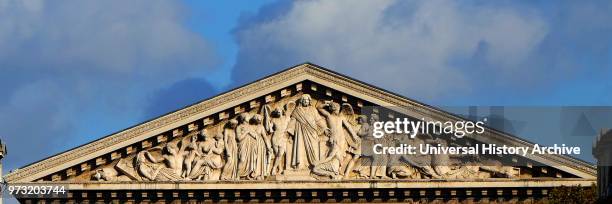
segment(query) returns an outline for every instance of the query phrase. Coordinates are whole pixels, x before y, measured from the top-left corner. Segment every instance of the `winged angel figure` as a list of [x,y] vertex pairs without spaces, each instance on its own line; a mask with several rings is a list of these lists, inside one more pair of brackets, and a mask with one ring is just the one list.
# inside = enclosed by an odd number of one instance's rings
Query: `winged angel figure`
[[[356,148],[355,141],[360,141],[353,128],[355,125],[353,124],[355,115],[352,106],[347,103],[343,103],[341,107],[338,103],[327,101],[317,107],[318,111],[326,118],[327,126],[328,128],[323,132],[329,137],[330,151],[326,157],[315,164],[313,169],[313,173],[324,176],[329,176],[338,179],[345,173],[340,171],[342,162],[349,148]],[[344,133],[346,129],[348,135]]]

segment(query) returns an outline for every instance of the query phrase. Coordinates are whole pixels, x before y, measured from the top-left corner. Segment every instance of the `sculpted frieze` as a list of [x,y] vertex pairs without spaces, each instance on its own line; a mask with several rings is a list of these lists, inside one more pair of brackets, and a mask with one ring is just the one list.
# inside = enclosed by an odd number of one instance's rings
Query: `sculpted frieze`
[[[375,143],[383,143],[393,145],[400,142],[401,138],[390,136],[376,141],[372,136],[372,124],[380,119],[377,113],[362,114],[349,103],[335,101],[325,96],[298,93],[260,106],[251,110],[206,126],[194,129],[181,136],[173,137],[154,146],[137,151],[114,162],[91,171],[89,179],[95,181],[210,181],[221,180],[225,181],[246,180],[290,180],[292,175],[302,175],[314,179],[350,180],[355,179],[463,179],[500,177],[511,178],[519,176],[518,168],[506,166],[481,166],[475,163],[458,163],[449,165],[453,159],[446,155],[419,156],[421,157],[400,155],[376,156],[370,152],[361,150],[364,146],[370,147]],[[416,137],[412,142],[420,141],[435,144],[448,145],[447,141],[439,138],[427,137]],[[400,161],[399,164],[389,165],[390,160]]]

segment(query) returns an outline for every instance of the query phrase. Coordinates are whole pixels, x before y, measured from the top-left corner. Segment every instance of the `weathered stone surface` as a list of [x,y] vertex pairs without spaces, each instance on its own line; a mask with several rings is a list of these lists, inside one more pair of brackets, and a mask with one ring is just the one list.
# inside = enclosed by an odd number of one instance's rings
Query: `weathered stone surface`
[[[468,192],[479,192],[482,185],[505,188],[531,187],[544,189],[565,184],[591,184],[595,177],[595,168],[590,164],[562,155],[529,155],[524,158],[512,158],[512,161],[526,161],[528,165],[482,165],[458,162],[453,158],[430,156],[421,161],[403,157],[401,165],[387,165],[388,160],[397,158],[376,159],[362,150],[363,145],[372,145],[372,122],[404,115],[427,120],[454,121],[462,119],[445,112],[382,90],[311,64],[302,64],[210,99],[120,132],[14,171],[6,176],[8,183],[64,183],[82,191],[103,189],[145,191],[151,187],[180,190],[178,197],[187,189],[278,189],[279,196],[291,189],[327,189],[398,188],[474,189]],[[529,146],[533,144],[509,135],[487,128],[484,134],[469,136],[472,140],[483,143],[504,144],[515,146]],[[363,108],[372,106],[393,107],[393,113],[365,112]],[[423,137],[423,141],[448,146],[453,141]],[[392,196],[420,195],[420,191],[416,192],[402,190]],[[391,136],[385,142],[391,145],[400,141]],[[359,196],[358,190],[339,194]],[[246,195],[237,191],[230,194]],[[533,163],[548,167],[542,169]],[[453,165],[436,165],[440,163]]]

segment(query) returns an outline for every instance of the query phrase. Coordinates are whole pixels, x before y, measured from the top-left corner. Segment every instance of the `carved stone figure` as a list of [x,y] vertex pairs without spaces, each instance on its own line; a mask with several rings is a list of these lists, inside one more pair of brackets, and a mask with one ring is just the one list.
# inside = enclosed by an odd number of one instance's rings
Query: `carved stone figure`
[[231,119],[225,126],[223,130],[223,134],[224,138],[226,162],[223,169],[220,180],[234,180],[238,179],[238,147],[236,139],[236,128],[239,122],[235,119]]
[[203,156],[197,151],[197,146],[198,142],[197,140],[198,136],[199,135],[195,134],[191,136],[191,140],[189,144],[187,145],[186,150],[188,153],[184,161],[184,165],[185,171],[183,171],[182,177],[186,178],[190,175],[192,170],[192,166],[194,165],[194,160],[197,158],[195,157],[199,157]]
[[327,157],[314,163],[314,166],[312,172],[317,175],[324,176],[328,176],[333,179],[341,179],[340,170],[340,163],[343,157],[343,155],[340,149],[339,143],[337,141],[338,137],[330,137],[330,151]]
[[[190,170],[184,174],[186,178],[191,179],[196,179],[199,175],[201,172],[200,168],[201,169],[205,162],[203,153],[201,150],[201,147],[207,137],[206,133],[207,134],[205,129],[201,129],[198,134],[194,135],[197,139],[193,139],[193,135],[191,141],[187,148],[190,151],[187,157],[194,155],[194,159],[193,160],[190,164]],[[198,137],[202,138],[202,140],[197,140]]]
[[490,177],[513,178],[515,178],[520,176],[520,168],[518,168],[510,166],[503,166],[501,162],[499,161],[489,160],[485,162],[478,162],[481,164],[486,163],[486,165],[481,165],[480,164],[479,169],[484,172],[488,172],[491,174]]
[[254,115],[249,124],[247,113],[243,113],[238,116],[239,125],[237,127],[237,136],[239,143],[239,155],[238,176],[247,178],[248,179],[262,179],[265,174],[267,157],[267,151],[272,151],[271,147],[267,143],[265,139],[265,130],[262,125],[262,115]]
[[[324,132],[327,136],[336,141],[338,148],[340,148],[340,154],[344,154],[346,145],[346,141],[347,139],[344,133],[344,129],[348,130],[349,134],[356,137],[356,135],[353,130],[351,124],[347,121],[340,115],[341,109],[340,104],[333,102],[326,102],[318,106],[317,109],[325,118],[327,123],[327,127]],[[325,109],[328,108],[330,112]]]
[[160,147],[155,147],[148,150],[144,150],[138,153],[135,161],[136,167],[139,173],[145,178],[152,181],[164,181],[181,180],[180,174],[176,174],[176,169],[172,168],[176,161],[172,160],[175,158],[171,154],[178,154],[177,150],[178,148],[175,143],[167,143],[164,149],[165,153],[170,154],[170,156],[163,155],[161,158],[155,158],[149,151],[157,149],[160,149]]
[[395,165],[393,165],[388,168],[388,172],[393,179],[399,178],[403,178],[418,179],[423,177],[420,170],[409,162],[410,159],[405,155],[394,155],[395,159],[397,159]]
[[[369,178],[385,178],[387,175],[387,160],[386,155],[377,155],[370,151],[366,151],[364,155],[365,159],[369,160],[370,166]],[[379,121],[379,116],[376,114],[371,114],[369,119],[369,123],[366,125],[362,125],[360,132],[362,135],[363,142],[367,147],[371,147],[378,143],[384,143],[383,146],[387,146],[387,140],[390,138],[384,136],[380,139],[374,139],[373,134],[374,128],[370,125]],[[362,168],[361,171],[365,171]]]
[[260,114],[255,114],[251,120],[251,126],[252,130],[256,137],[257,141],[257,149],[258,147],[257,156],[257,163],[255,173],[255,178],[258,180],[263,180],[264,176],[269,176],[270,172],[270,168],[269,167],[272,159],[273,153],[271,142],[269,138],[263,125],[263,116],[259,115]]
[[369,124],[367,122],[367,116],[362,115],[357,118],[359,128],[354,137],[346,140],[349,145],[349,149],[347,150],[349,154],[349,160],[346,169],[344,173],[344,179],[349,178],[350,174],[353,170],[354,165],[359,159],[361,155],[361,145],[362,137],[367,136],[369,128]]
[[[169,181],[192,180],[198,181],[221,180],[261,180],[265,179],[288,180],[312,180],[316,178],[349,179],[355,178],[384,179],[408,178],[413,179],[429,178],[438,179],[466,179],[499,177],[512,178],[523,176],[518,168],[503,165],[497,158],[482,158],[492,160],[492,165],[482,165],[481,158],[476,157],[439,154],[421,155],[374,154],[370,149],[375,143],[384,146],[395,146],[399,144],[410,144],[414,146],[426,143],[443,146],[454,145],[449,138],[422,134],[413,139],[403,134],[387,134],[379,139],[373,137],[373,123],[380,121],[378,114],[358,115],[348,103],[341,104],[332,101],[314,100],[307,94],[302,94],[296,102],[292,96],[262,106],[258,115],[254,109],[244,110],[234,119],[227,119],[216,124],[207,123],[203,130],[191,132],[184,136],[175,134],[169,141],[157,140],[156,146],[123,156],[114,162],[98,167],[86,174],[80,174],[79,179],[102,181]],[[523,172],[527,178],[528,173]]]
[[[339,104],[334,102],[326,102],[317,107],[318,111],[325,117],[327,124],[328,128],[324,131],[326,134],[338,149],[338,155],[341,161],[344,158],[349,147],[346,141],[351,141],[357,137],[356,133],[355,133],[351,124],[341,114],[341,108]],[[352,115],[352,107],[348,103],[345,107],[343,112],[349,112],[343,115]],[[348,136],[343,133],[346,129],[351,137],[347,138]],[[329,112],[325,109],[328,108]],[[343,174],[345,172],[340,172]]]
[[287,132],[293,136],[293,141],[291,164],[293,168],[301,170],[308,170],[311,165],[320,159],[319,135],[323,132],[325,126],[320,123],[320,116],[315,107],[311,106],[311,97],[307,94],[303,94],[299,100],[299,103],[291,115],[291,119],[289,124]]
[[[433,176],[445,179],[457,179],[468,178],[472,175],[477,175],[478,171],[478,167],[470,166],[452,166],[451,160],[449,154],[433,154],[431,157],[431,166],[435,173]],[[448,146],[447,142],[439,138],[437,138],[432,140],[428,140],[428,143],[435,145],[439,144],[444,147]]]
[[190,152],[185,151],[187,145],[183,145],[179,148],[176,143],[171,142],[166,146],[166,150],[167,154],[163,154],[164,161],[165,161],[167,166],[172,169],[173,169],[175,174],[180,176],[182,173],[183,169],[183,165],[185,157]]
[[200,135],[203,137],[203,141],[198,144],[197,150],[201,156],[196,160],[192,171],[189,175],[190,178],[200,180],[209,180],[213,179],[212,175],[212,171],[220,169],[223,165],[221,154],[223,153],[224,147],[223,141],[221,141],[223,135],[217,134],[212,139],[208,136],[202,131]]
[[[274,155],[271,136],[268,132],[269,126],[268,128],[269,120],[269,107],[264,106],[260,109],[262,114],[266,115],[265,119],[261,114],[254,115],[251,121],[252,126],[257,136],[262,138],[265,145],[263,152],[265,153],[265,155],[262,172],[263,172],[262,176],[269,176],[272,168],[272,164],[274,159]],[[264,124],[264,119],[266,121]]]
[[[357,132],[358,135],[361,140],[361,146],[372,147],[375,143],[375,139],[373,136],[373,129],[372,125],[368,122],[368,117],[364,115],[360,120],[363,120],[359,122],[360,126]],[[369,178],[374,158],[373,157],[375,156],[373,152],[369,147],[366,151],[361,151],[361,147],[359,151],[361,155],[359,164],[362,164],[353,170],[357,171],[359,173],[359,177],[364,178]],[[378,120],[378,115],[372,113],[369,120],[372,121],[372,117]]]
[[100,181],[107,180],[105,174],[104,176],[104,171],[102,169],[98,169],[97,171],[96,169],[96,173],[92,175],[92,179],[95,180]]
[[239,148],[238,151],[239,154],[238,159],[238,176],[243,177],[252,178],[251,175],[255,171],[255,167],[257,158],[257,150],[256,146],[257,144],[257,140],[255,134],[250,132],[250,125],[248,121],[249,119],[247,113],[242,113],[237,117],[238,123],[236,130],[236,134]]
[[105,168],[96,169],[94,174],[92,175],[92,179],[98,181],[132,181],[129,177],[125,175],[121,175],[121,173],[114,168],[112,167],[103,167]]
[[106,167],[107,168],[104,168],[96,169],[94,174],[92,175],[92,179],[99,181],[113,181],[117,180],[118,173],[115,169]]
[[[390,156],[389,160],[394,162],[388,167],[387,172],[389,176],[394,179],[399,178],[405,178],[416,179],[425,178],[426,175],[430,177],[432,173],[435,174],[434,170],[430,167],[431,159],[429,155],[424,155],[416,154],[418,155],[400,154],[394,154]],[[418,146],[424,142],[420,139],[421,135],[418,137],[413,138],[407,137],[400,137],[395,141],[400,144],[408,144],[414,146]]]
[[275,175],[279,173],[283,173],[283,170],[281,164],[287,151],[287,146],[288,140],[286,132],[287,126],[290,120],[290,116],[286,113],[293,111],[295,107],[295,102],[290,102],[285,104],[284,108],[277,108],[269,114],[268,113],[270,108],[269,105],[264,106],[264,115],[266,120],[264,124],[268,133],[272,134],[272,147],[274,151],[274,157],[275,157],[272,169],[271,175]]

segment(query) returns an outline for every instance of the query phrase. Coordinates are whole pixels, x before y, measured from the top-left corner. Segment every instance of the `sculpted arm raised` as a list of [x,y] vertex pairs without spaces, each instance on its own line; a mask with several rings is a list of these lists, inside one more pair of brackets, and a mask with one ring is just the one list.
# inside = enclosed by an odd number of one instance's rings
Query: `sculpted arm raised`
[[[178,148],[178,153],[181,155],[183,155],[185,152],[186,147],[187,149],[188,144],[186,144],[185,140],[181,140],[180,143],[181,144],[179,150]],[[203,129],[202,132],[204,131]],[[200,133],[203,134],[205,133]]]
[[269,105],[267,105],[267,104],[263,106],[261,111],[264,118],[263,123],[263,125],[265,129],[268,133],[270,133],[274,131],[272,125],[270,114],[271,109]]
[[330,114],[326,109],[325,111],[325,107],[329,106],[331,102],[327,101],[325,103],[317,105],[317,109],[321,114],[322,115],[329,118]]
[[353,139],[357,140],[358,138],[358,137],[354,130],[353,131],[353,127],[352,124],[351,124],[344,119],[342,121],[343,126],[347,129],[349,133],[352,137]]

